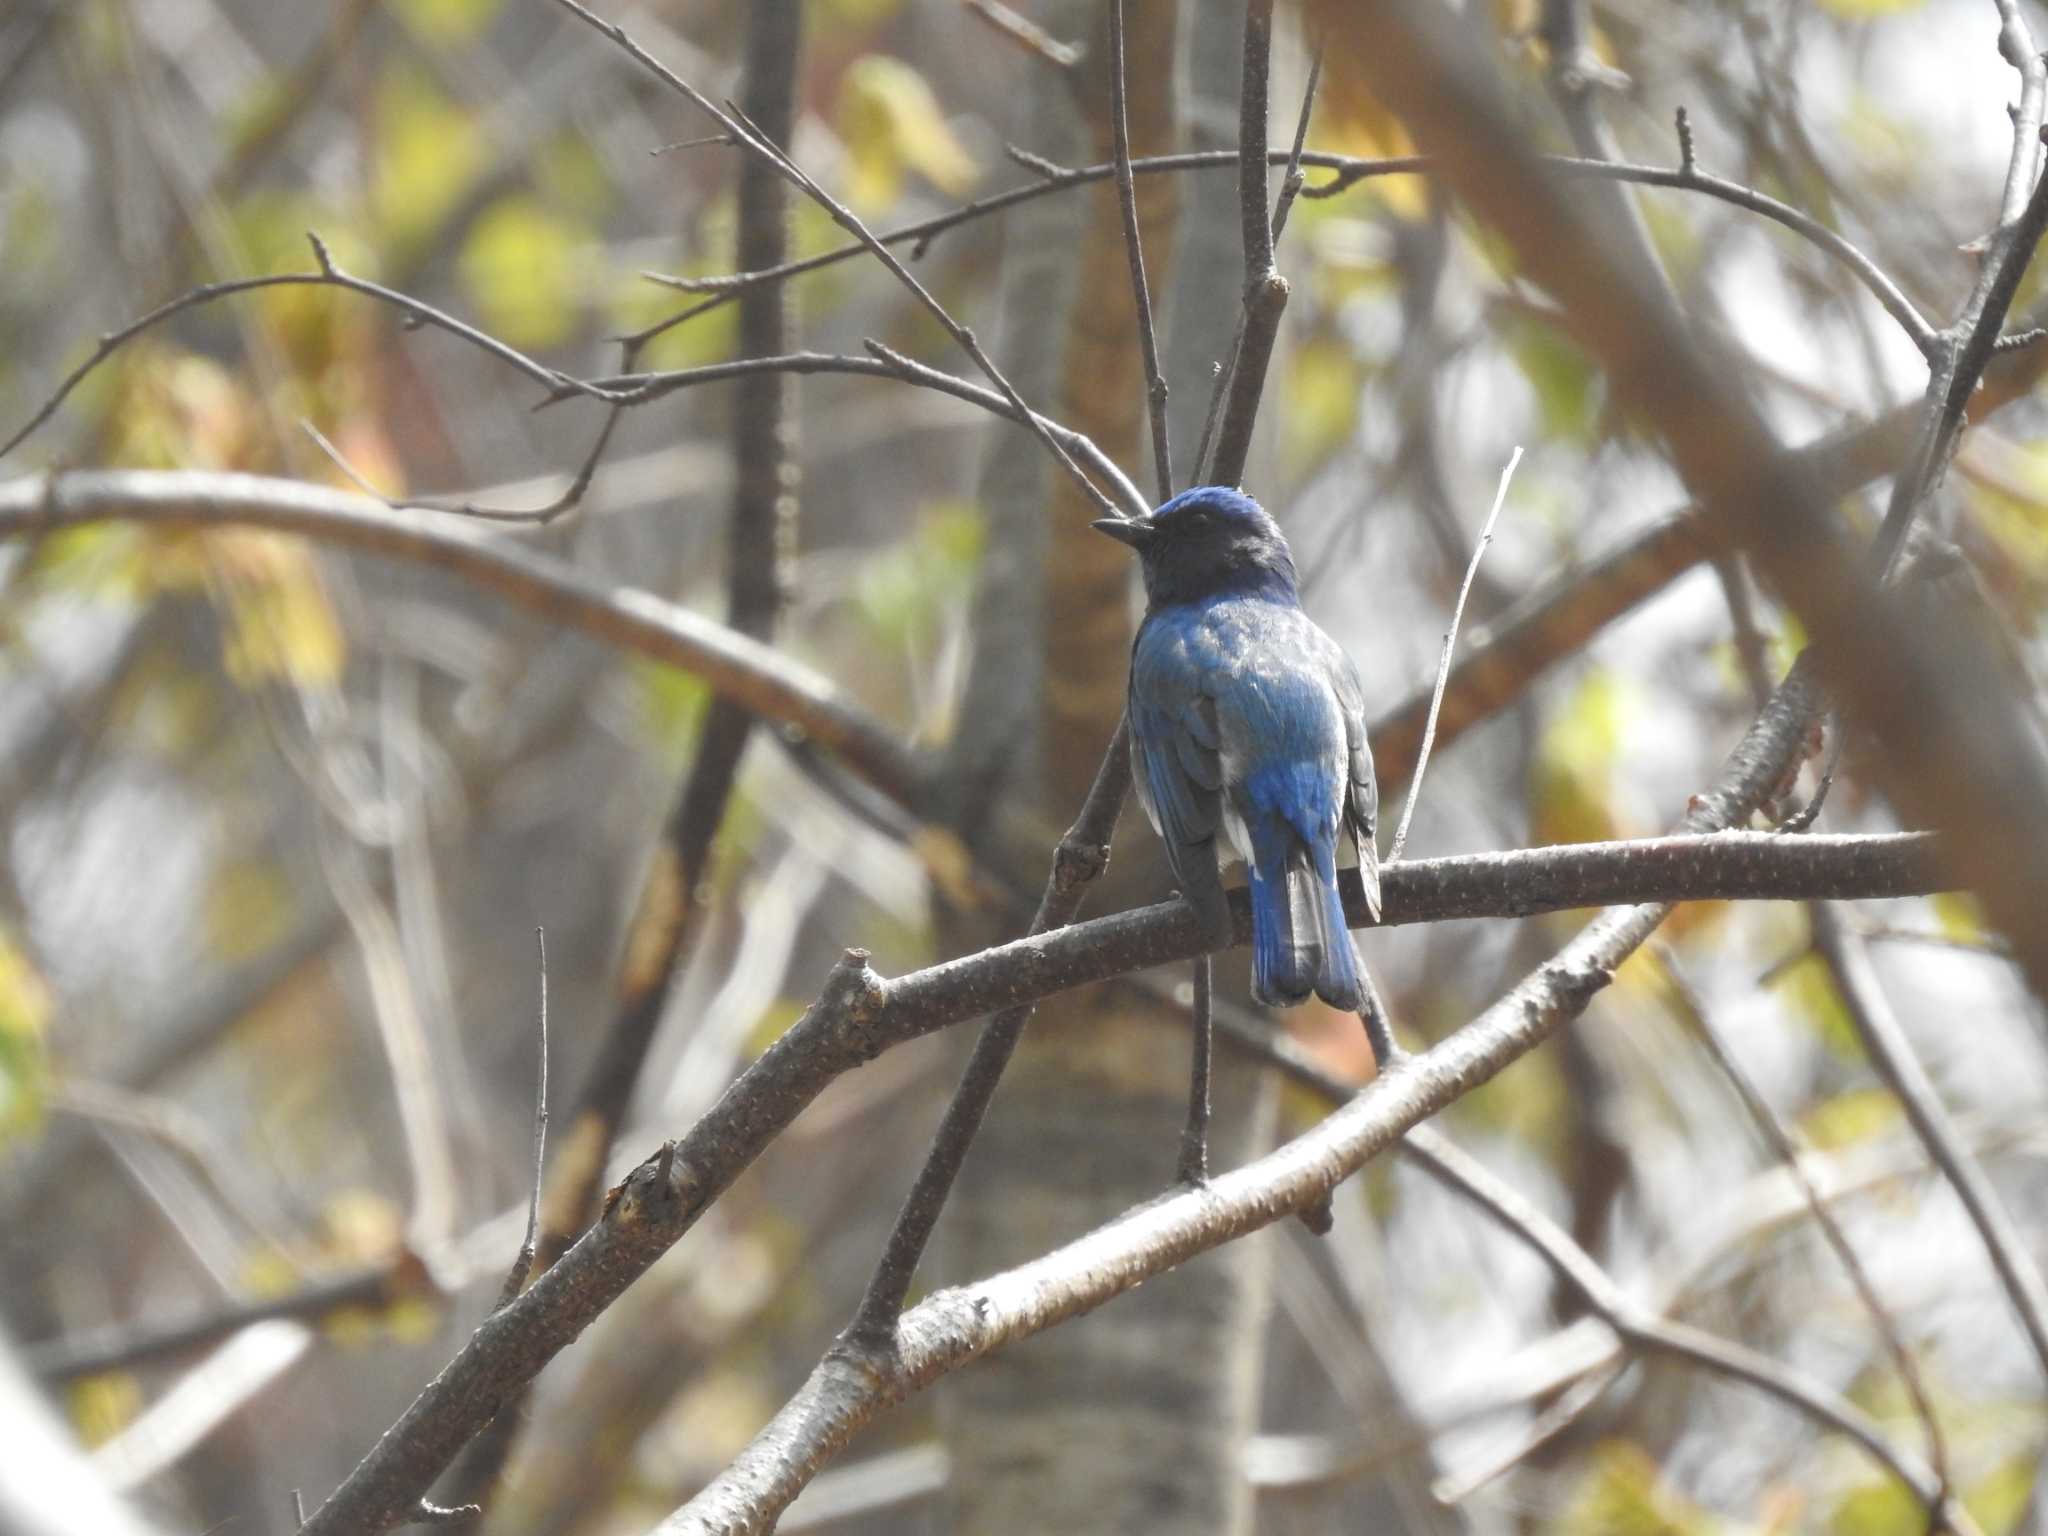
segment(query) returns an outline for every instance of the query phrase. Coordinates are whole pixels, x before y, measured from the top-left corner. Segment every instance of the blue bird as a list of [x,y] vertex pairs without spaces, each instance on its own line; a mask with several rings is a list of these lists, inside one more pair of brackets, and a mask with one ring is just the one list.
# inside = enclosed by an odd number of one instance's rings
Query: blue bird
[[1357,1011],[1364,999],[1362,976],[1337,887],[1336,853],[1341,832],[1354,840],[1368,908],[1378,919],[1380,890],[1376,843],[1377,789],[1365,731],[1363,693],[1354,663],[1301,609],[1292,554],[1277,525],[1255,500],[1235,489],[1207,485],[1174,496],[1145,519],[1096,521],[1092,526],[1133,548],[1140,558],[1149,607],[1133,645],[1128,710],[1137,795],[1163,841],[1182,892],[1216,948],[1231,941],[1230,917],[1220,875],[1219,830],[1249,869],[1255,998],[1267,1004],[1296,1005],[1313,993],[1340,1010]]

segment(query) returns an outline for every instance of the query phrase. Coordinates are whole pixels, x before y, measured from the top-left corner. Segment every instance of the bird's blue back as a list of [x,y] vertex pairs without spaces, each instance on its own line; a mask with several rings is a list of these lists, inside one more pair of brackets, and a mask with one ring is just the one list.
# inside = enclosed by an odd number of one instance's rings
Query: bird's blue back
[[1361,689],[1349,658],[1302,611],[1285,542],[1267,516],[1242,494],[1206,488],[1177,497],[1153,516],[1158,530],[1139,545],[1152,601],[1134,647],[1130,686],[1131,723],[1140,797],[1165,842],[1181,888],[1213,937],[1229,931],[1218,866],[1224,843],[1249,865],[1254,924],[1254,991],[1265,1001],[1296,1003],[1314,991],[1338,1007],[1358,1007],[1360,979],[1335,880],[1339,833],[1353,830],[1373,904],[1377,905],[1376,859],[1370,849],[1377,797],[1364,738]]

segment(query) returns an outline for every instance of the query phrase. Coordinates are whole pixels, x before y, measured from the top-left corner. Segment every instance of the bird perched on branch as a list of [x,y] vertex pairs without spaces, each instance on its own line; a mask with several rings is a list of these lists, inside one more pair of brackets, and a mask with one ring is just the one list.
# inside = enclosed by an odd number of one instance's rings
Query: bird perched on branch
[[1183,895],[1217,948],[1231,942],[1231,924],[1220,873],[1219,829],[1250,870],[1254,994],[1262,1003],[1293,1005],[1315,994],[1334,1007],[1357,1012],[1366,993],[1336,881],[1339,834],[1353,837],[1369,911],[1379,917],[1380,891],[1375,831],[1378,792],[1365,731],[1362,687],[1351,659],[1303,612],[1290,550],[1275,521],[1250,497],[1235,489],[1207,485],[1178,494],[1142,520],[1103,519],[1092,525],[1138,552],[1149,605],[1131,655],[1128,703],[1135,785],[1141,802],[1163,841]]

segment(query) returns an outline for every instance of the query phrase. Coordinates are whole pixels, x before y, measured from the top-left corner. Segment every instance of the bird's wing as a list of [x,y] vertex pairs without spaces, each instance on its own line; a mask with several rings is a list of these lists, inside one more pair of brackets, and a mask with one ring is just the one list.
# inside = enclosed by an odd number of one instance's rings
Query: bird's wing
[[1147,619],[1134,646],[1128,706],[1139,797],[1166,847],[1169,861],[1183,892],[1212,928],[1228,924],[1214,846],[1222,817],[1223,772],[1215,704],[1204,684],[1207,671],[1197,653],[1208,638],[1195,621]]
[[1378,793],[1373,761],[1367,737],[1363,688],[1354,663],[1335,641],[1322,634],[1329,673],[1344,722],[1349,753],[1349,782],[1345,811],[1358,853],[1360,873],[1369,908],[1377,921],[1380,911],[1380,887],[1377,843]]

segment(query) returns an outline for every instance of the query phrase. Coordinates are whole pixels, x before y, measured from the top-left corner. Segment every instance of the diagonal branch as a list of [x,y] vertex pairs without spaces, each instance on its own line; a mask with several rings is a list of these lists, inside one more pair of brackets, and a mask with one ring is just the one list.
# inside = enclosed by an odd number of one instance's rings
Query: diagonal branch
[[[1180,902],[1081,923],[885,982],[853,951],[835,968],[813,1008],[741,1076],[681,1142],[669,1143],[620,1184],[600,1221],[517,1301],[488,1321],[371,1452],[309,1527],[319,1532],[374,1530],[417,1498],[467,1439],[686,1231],[728,1185],[831,1081],[886,1049],[977,1015],[1148,966],[1187,960],[1202,948],[1196,921]],[[1405,863],[1384,870],[1386,911],[1391,922],[1556,910],[1569,888],[1581,902],[1810,894],[1817,884],[1842,897],[1917,894],[1929,889],[1936,877],[1927,838],[1798,838],[1725,832],[1623,844]],[[1429,1056],[1426,1114],[1537,1042],[1554,1022],[1604,984],[1613,944],[1646,936],[1667,909],[1660,904],[1605,917],[1476,1026]],[[1800,747],[1815,695],[1798,669],[1734,756],[1723,788],[1697,801],[1684,822],[1690,834],[1729,822],[1772,790]],[[1248,912],[1241,900],[1232,909],[1239,936],[1248,932]],[[909,1332],[898,1332],[899,1350],[917,1345]],[[1403,1067],[1404,1094],[1414,1087],[1413,1068]],[[1364,900],[1355,887],[1348,893],[1361,916]],[[871,1372],[879,1356],[859,1351]]]
[[[1677,1011],[1731,1085],[1748,1116],[1797,1185],[1810,1214],[1849,1279],[1894,1366],[1924,1431],[1928,1457],[1943,1499],[1954,1486],[1945,1437],[1920,1367],[1869,1273],[1804,1162],[1805,1149],[1797,1134],[1770,1104],[1756,1081],[1718,1031],[1704,1001],[1670,949],[1659,943],[1654,952],[1674,996]],[[1928,1501],[1932,1513],[1940,1498]]]
[[[1671,910],[1666,904],[1616,908],[1595,921],[1479,1018],[1427,1053],[1396,1060],[1366,1089],[1316,1127],[1268,1155],[1196,1189],[1154,1201],[1037,1260],[969,1287],[942,1291],[902,1316],[890,1355],[842,1349],[828,1353],[797,1393],[724,1472],[658,1528],[662,1536],[733,1535],[770,1530],[797,1493],[865,1424],[940,1376],[992,1350],[1094,1308],[1199,1253],[1321,1203],[1337,1184],[1428,1116],[1488,1079],[1579,1014]],[[1820,699],[1806,667],[1796,667],[1735,750],[1714,789],[1695,798],[1680,825],[1705,832],[1747,814],[1798,759]]]
[[1983,639],[1965,623],[1907,622],[1870,576],[1868,555],[1847,536],[1810,480],[1777,443],[1737,381],[1722,375],[1682,325],[1655,302],[1651,278],[1628,261],[1627,246],[1597,209],[1574,199],[1529,153],[1522,127],[1471,27],[1426,0],[1372,0],[1374,47],[1360,56],[1375,88],[1424,144],[1441,149],[1451,180],[1510,241],[1529,276],[1556,296],[1584,343],[1610,368],[1615,390],[1665,441],[1680,475],[1757,560],[1758,568],[1805,624],[1828,683],[1885,747],[1872,757],[1881,785],[1907,822],[1940,823],[1952,834],[1957,868],[1982,895],[1995,925],[2010,936],[2034,994],[2048,998],[2048,939],[2037,919],[2048,901],[2048,759],[2027,710],[2015,708]]
[[[1000,392],[917,362],[873,339],[864,341],[869,357],[805,352],[735,359],[681,370],[614,374],[594,381],[597,387],[622,391],[628,404],[638,404],[683,389],[772,372],[800,374],[841,373],[893,379],[965,400],[1007,420],[1026,425],[1027,421]],[[1029,429],[1049,435],[1102,479],[1128,515],[1143,515],[1151,505],[1102,449],[1083,434],[1039,413],[1028,413]]]
[[183,471],[85,471],[0,482],[0,538],[106,521],[201,529],[235,523],[304,535],[326,544],[426,565],[456,574],[532,612],[633,653],[693,672],[715,692],[755,714],[797,729],[892,799],[911,801],[924,792],[925,771],[885,727],[828,679],[771,648],[643,591],[612,586],[544,555],[492,536],[452,515],[396,509],[372,498],[300,482],[249,475]]
[[1428,1126],[1411,1131],[1401,1147],[1407,1156],[1471,1201],[1540,1253],[1629,1347],[1641,1352],[1665,1355],[1750,1386],[1852,1440],[1901,1481],[1926,1508],[1930,1518],[1952,1533],[1977,1532],[1976,1524],[1951,1495],[1945,1480],[1895,1444],[1874,1419],[1819,1383],[1754,1350],[1681,1322],[1659,1318],[1632,1300],[1576,1242],[1530,1202]]
[[1955,1193],[1982,1242],[2003,1290],[2042,1369],[2048,1372],[2048,1287],[2024,1240],[1979,1162],[1971,1155],[1884,996],[1863,946],[1825,903],[1815,903],[1809,910],[1815,943],[1833,973],[1849,1017],[1878,1074],[1897,1097],[1914,1132]]
[[619,48],[717,122],[736,143],[766,161],[804,195],[816,203],[897,278],[956,341],[1085,494],[1111,516],[1118,511],[1061,444],[1040,422],[980,345],[972,330],[960,323],[871,231],[842,203],[837,200],[734,107],[724,110],[645,50],[619,24],[605,21],[575,0],[555,0],[562,7],[612,41]]
[[1921,428],[1913,454],[1897,479],[1871,562],[1881,575],[1893,571],[1920,509],[1939,482],[1959,438],[1965,412],[1979,379],[1997,348],[2006,315],[2022,277],[2048,225],[2048,182],[2037,181],[2044,113],[2048,108],[2048,65],[2037,50],[2017,0],[1996,0],[2001,22],[1998,44],[2002,57],[2022,75],[2022,98],[2013,116],[2013,139],[2000,204],[1999,223],[1987,238],[1979,276],[1955,321],[1936,336]]
[[50,419],[83,380],[130,340],[180,313],[224,297],[279,287],[304,286],[342,288],[401,310],[406,328],[431,327],[446,332],[494,357],[553,391],[605,399],[611,394],[600,387],[582,383],[531,358],[510,345],[414,297],[342,271],[317,233],[307,233],[319,270],[309,273],[274,274],[205,284],[163,304],[117,330],[103,334],[90,355],[67,375],[27,421],[0,445],[0,457],[4,457]]
[[1174,494],[1167,411],[1168,389],[1161,370],[1132,176],[1126,94],[1125,0],[1110,0],[1112,118],[1118,199],[1126,239],[1138,334],[1147,384],[1147,406],[1154,453],[1159,501],[1163,503]]
[[[1925,354],[1938,333],[1878,264],[1847,239],[1812,216],[1756,190],[1685,164],[1678,169],[1559,155],[1533,157],[1563,177],[1611,180],[1701,195],[1778,223],[1848,269]],[[1025,202],[1114,177],[1114,163],[1075,168],[1045,166],[1033,181],[989,195],[942,214],[876,235],[886,244],[910,244],[914,258],[922,256],[938,235]],[[709,298],[638,333],[644,340],[730,302],[748,286],[795,277],[854,258],[868,248],[858,242],[766,269],[701,278],[646,274],[663,286]],[[1427,155],[1363,159],[1304,147],[1297,156],[1300,166],[1334,172],[1330,180],[1303,188],[1300,195],[1315,199],[1337,196],[1366,181],[1393,175],[1440,174],[1442,162]],[[1133,159],[1133,175],[1175,174],[1225,168],[1239,163],[1236,150],[1205,150]],[[1270,149],[1267,164],[1284,167],[1295,156],[1287,149]]]

